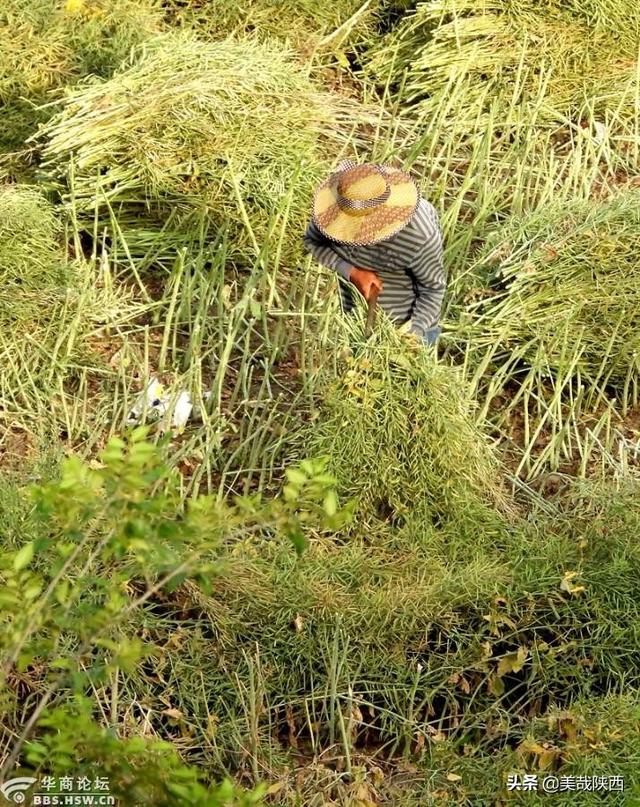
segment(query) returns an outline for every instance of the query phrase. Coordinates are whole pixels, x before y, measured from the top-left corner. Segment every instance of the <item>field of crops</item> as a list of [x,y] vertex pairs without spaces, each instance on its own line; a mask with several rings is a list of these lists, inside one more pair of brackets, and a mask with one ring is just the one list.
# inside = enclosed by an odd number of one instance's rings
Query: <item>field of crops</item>
[[[425,807],[429,805],[640,805],[640,5],[631,0],[4,0],[0,9],[0,764],[0,791],[8,803],[65,790],[65,777],[102,784],[119,806]],[[380,312],[372,338],[364,340],[365,302],[349,317],[339,309],[336,278],[305,253],[302,239],[316,185],[343,159],[384,162],[410,172],[441,218],[448,283],[437,350],[418,348]],[[1,789],[15,777],[30,777],[23,791]]]

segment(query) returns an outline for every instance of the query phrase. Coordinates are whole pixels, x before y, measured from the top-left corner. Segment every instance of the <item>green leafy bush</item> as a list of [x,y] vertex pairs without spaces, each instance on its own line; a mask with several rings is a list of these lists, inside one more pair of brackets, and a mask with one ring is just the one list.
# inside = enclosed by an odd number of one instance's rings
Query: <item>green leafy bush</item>
[[120,739],[109,730],[98,725],[92,718],[93,704],[90,699],[77,697],[69,706],[53,708],[43,716],[39,724],[41,732],[39,739],[28,743],[25,750],[25,760],[31,768],[26,773],[37,772],[41,780],[46,776],[57,778],[71,775],[76,779],[85,776],[93,782],[99,777],[107,782],[109,795],[126,804],[159,807],[177,807],[181,805],[192,805],[200,807],[247,807],[261,803],[266,787],[260,787],[250,792],[235,787],[230,779],[208,788],[201,783],[199,770],[182,762],[173,744],[140,736]]
[[[60,479],[32,488],[40,523],[30,518],[30,540],[24,541],[24,528],[11,519],[21,533],[5,544],[0,559],[0,638],[0,673],[3,683],[2,711],[4,728],[15,733],[3,774],[23,758],[40,773],[66,773],[96,766],[109,775],[118,794],[149,804],[225,804],[234,794],[226,784],[211,794],[200,785],[193,771],[182,766],[170,744],[148,742],[141,737],[119,740],[92,721],[97,704],[84,696],[121,675],[127,675],[162,652],[139,622],[140,611],[151,601],[171,594],[188,580],[197,581],[201,591],[210,593],[214,578],[221,573],[220,548],[226,543],[262,534],[273,539],[289,538],[300,554],[311,530],[336,528],[343,520],[331,495],[333,480],[322,472],[325,464],[302,464],[301,469],[291,469],[291,479],[283,497],[265,502],[254,496],[227,505],[202,496],[184,512],[174,485],[170,484],[160,448],[145,441],[147,430],[139,426],[126,439],[112,438],[97,461],[89,465],[72,456],[63,462]],[[24,683],[27,679],[37,700],[24,727],[18,725]],[[248,797],[237,804],[255,803]]]

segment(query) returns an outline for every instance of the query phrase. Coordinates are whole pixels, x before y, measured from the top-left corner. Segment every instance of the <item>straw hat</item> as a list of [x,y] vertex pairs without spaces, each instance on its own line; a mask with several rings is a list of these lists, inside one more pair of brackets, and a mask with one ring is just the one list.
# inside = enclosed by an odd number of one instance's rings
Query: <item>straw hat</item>
[[313,205],[313,222],[331,240],[354,245],[367,245],[388,239],[406,226],[416,210],[420,197],[419,190],[410,176],[404,172],[387,166],[369,163],[358,165],[350,161],[344,161],[333,174],[317,188]]

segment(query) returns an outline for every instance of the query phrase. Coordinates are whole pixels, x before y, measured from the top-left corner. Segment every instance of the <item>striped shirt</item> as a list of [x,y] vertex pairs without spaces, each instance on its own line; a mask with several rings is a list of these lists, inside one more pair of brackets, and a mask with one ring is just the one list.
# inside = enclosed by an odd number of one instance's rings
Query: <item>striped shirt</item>
[[303,237],[305,247],[320,264],[337,272],[343,311],[350,312],[354,306],[353,291],[355,287],[347,281],[352,267],[374,270],[383,282],[383,289],[379,297],[379,305],[397,325],[411,319],[413,332],[421,336],[438,324],[446,285],[446,276],[442,260],[443,245],[437,212],[430,203],[422,198],[413,217],[401,231],[387,240],[366,246],[355,246],[328,239],[311,220]]

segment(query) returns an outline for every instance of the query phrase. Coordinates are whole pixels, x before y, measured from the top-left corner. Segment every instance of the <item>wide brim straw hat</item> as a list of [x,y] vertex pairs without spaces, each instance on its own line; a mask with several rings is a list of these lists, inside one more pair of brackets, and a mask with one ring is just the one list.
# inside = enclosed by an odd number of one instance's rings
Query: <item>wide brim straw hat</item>
[[313,205],[313,221],[323,234],[332,240],[347,244],[364,246],[386,240],[400,231],[409,223],[417,208],[420,198],[420,192],[415,182],[407,173],[391,167],[372,163],[358,164],[345,160],[316,190]]

